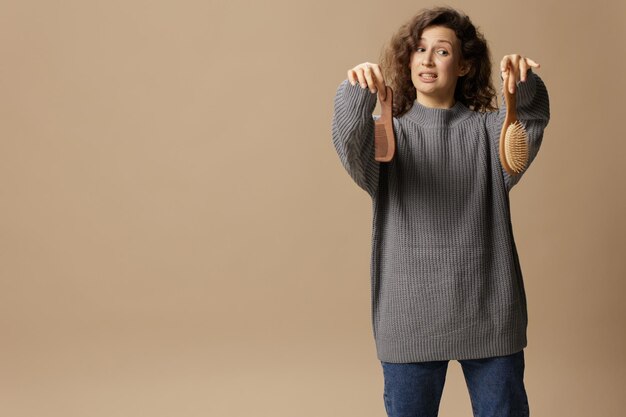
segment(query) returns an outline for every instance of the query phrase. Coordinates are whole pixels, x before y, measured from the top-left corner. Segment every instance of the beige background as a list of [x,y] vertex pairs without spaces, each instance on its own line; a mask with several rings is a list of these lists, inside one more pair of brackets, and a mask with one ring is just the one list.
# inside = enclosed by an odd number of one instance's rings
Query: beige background
[[[0,2],[0,416],[285,416],[384,416],[382,372],[371,335],[369,266],[371,202],[344,171],[332,145],[330,129],[334,92],[350,67],[365,61],[376,62],[382,44],[417,10],[436,3],[362,1],[90,1],[18,1]],[[552,116],[539,157],[511,194],[513,224],[527,289],[529,316],[526,380],[532,416],[622,416],[625,408],[626,349],[624,289],[625,225],[624,136],[625,2],[528,2],[455,1],[447,3],[468,13],[490,42],[495,71],[503,54],[518,53],[536,59],[550,95]],[[470,401],[458,361],[450,361],[440,416],[471,417]]]

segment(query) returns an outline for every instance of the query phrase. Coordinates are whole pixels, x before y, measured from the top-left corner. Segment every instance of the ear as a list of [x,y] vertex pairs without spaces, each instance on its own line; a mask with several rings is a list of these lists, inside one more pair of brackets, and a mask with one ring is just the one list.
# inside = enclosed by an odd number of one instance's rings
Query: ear
[[469,63],[461,63],[458,75],[459,77],[467,75],[470,72],[471,66]]

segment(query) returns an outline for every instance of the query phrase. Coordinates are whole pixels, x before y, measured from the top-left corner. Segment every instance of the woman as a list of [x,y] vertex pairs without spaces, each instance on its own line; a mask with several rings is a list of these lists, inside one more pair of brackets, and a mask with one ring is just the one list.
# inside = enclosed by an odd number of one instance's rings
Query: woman
[[[491,83],[491,64],[487,43],[466,15],[451,8],[440,7],[421,11],[398,30],[381,58],[381,65],[366,62],[350,69],[336,91],[332,130],[333,143],[343,165],[355,182],[371,196],[373,207],[371,274],[373,332],[385,379],[384,403],[389,416],[437,416],[449,360],[458,360],[463,368],[475,416],[528,416],[529,410],[523,379],[527,318],[525,291],[511,225],[508,193],[524,173],[511,177],[500,164],[498,150],[500,133],[506,111],[504,101],[498,110],[490,104],[496,95]],[[534,60],[515,54],[504,56],[500,63],[501,77],[517,100],[517,115],[529,135],[529,166],[537,155],[550,116],[548,94],[544,83],[532,69],[540,67]],[[384,99],[386,84],[394,90],[393,120],[397,152],[389,164],[374,160],[374,111],[378,91]]]

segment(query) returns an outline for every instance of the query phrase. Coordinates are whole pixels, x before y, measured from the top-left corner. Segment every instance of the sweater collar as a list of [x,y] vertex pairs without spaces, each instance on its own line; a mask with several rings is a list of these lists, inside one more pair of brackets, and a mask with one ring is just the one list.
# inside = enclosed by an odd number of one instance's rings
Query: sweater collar
[[435,108],[427,107],[419,103],[416,99],[410,109],[406,114],[409,119],[417,123],[418,125],[428,127],[439,127],[452,126],[465,119],[471,112],[464,104],[457,100],[456,101],[453,107],[447,109],[441,108]]

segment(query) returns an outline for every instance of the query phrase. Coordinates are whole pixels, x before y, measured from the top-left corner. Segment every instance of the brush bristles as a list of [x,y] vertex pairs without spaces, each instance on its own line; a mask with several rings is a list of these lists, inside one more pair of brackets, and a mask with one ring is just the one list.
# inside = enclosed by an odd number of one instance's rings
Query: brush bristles
[[528,150],[528,139],[527,134],[523,126],[518,120],[507,127],[505,138],[504,146],[506,161],[513,171],[518,174],[522,172],[525,169],[528,162],[529,155]]

